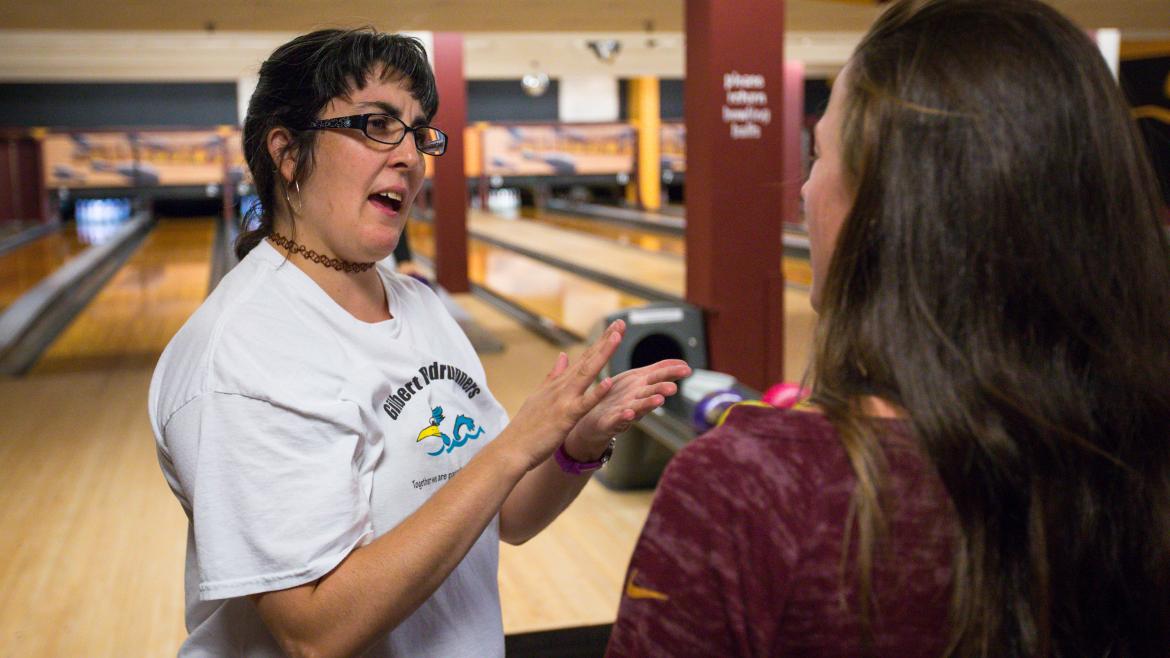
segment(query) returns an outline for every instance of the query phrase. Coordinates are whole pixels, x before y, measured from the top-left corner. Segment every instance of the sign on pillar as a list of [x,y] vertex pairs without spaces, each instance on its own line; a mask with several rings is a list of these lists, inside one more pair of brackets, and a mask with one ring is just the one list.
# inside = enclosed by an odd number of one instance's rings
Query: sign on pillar
[[772,113],[769,105],[766,87],[766,79],[763,74],[753,73],[741,74],[737,70],[723,75],[723,88],[725,92],[725,103],[722,109],[722,119],[730,128],[730,138],[734,140],[745,139],[761,139],[763,135],[763,128],[772,123]]

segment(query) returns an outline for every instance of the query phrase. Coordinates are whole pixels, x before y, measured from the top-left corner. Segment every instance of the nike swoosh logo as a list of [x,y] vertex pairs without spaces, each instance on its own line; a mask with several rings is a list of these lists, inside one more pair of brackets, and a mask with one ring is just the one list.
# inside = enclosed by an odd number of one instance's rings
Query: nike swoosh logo
[[669,599],[669,596],[661,592],[639,586],[634,583],[638,571],[634,568],[631,572],[626,584],[625,591],[626,596],[632,599],[648,599],[665,601]]

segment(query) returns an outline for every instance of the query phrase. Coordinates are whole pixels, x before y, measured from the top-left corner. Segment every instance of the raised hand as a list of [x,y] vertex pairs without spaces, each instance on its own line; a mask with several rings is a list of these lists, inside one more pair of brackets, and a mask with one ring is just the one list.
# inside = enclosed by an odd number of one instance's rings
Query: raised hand
[[668,359],[650,365],[620,373],[612,378],[612,383],[602,399],[574,426],[566,440],[565,449],[570,456],[579,461],[592,461],[600,457],[612,437],[628,429],[632,423],[663,404],[666,398],[678,391],[676,381],[691,374],[691,369],[684,360]]
[[540,387],[527,398],[499,439],[507,442],[525,462],[528,470],[546,460],[584,416],[596,407],[613,388],[617,378],[607,378],[592,386],[598,375],[615,351],[623,336],[626,327],[624,321],[618,320],[608,326],[600,338],[587,348],[572,366],[564,353],[560,354],[555,365]]

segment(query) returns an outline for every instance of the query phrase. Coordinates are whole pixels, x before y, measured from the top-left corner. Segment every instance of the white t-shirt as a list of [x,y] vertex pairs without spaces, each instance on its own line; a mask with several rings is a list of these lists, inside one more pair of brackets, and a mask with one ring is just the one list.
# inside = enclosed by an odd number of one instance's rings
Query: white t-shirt
[[[188,637],[180,656],[282,656],[247,595],[310,583],[336,567],[352,549],[383,535],[416,510],[508,423],[506,413],[487,389],[483,367],[467,339],[429,287],[379,266],[393,319],[377,323],[362,323],[339,306],[300,269],[264,241],[234,268],[175,336],[162,355],[151,384],[149,406],[162,471],[189,518],[186,576]],[[503,656],[503,634],[498,589],[498,516],[442,586],[414,613],[365,655],[373,656]]]

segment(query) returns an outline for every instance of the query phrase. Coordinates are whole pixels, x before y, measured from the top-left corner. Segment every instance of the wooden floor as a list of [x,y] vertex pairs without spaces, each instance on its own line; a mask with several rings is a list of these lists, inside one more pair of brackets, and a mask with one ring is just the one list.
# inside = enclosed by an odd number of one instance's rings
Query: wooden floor
[[[114,656],[172,656],[183,638],[183,568],[186,520],[160,474],[146,412],[147,387],[157,354],[206,293],[213,228],[210,220],[162,221],[127,267],[112,279],[93,306],[60,338],[33,372],[23,379],[0,379],[0,404],[4,420],[0,435],[0,646],[0,657]],[[651,492],[615,493],[591,482],[577,503],[540,536],[521,547],[502,546],[500,580],[505,629],[508,633],[612,622],[626,564],[649,505]],[[512,413],[553,363],[557,350],[471,296],[457,295],[457,302],[507,345],[505,352],[484,357],[490,388]],[[804,366],[804,347],[788,353],[790,372],[798,377]],[[789,312],[800,312],[801,292],[790,291]],[[790,328],[786,346],[799,339]]]
[[5,421],[0,436],[0,557],[0,656],[173,656],[183,636],[183,566],[187,520],[161,477],[146,411],[146,396],[153,364],[165,343],[203,299],[208,282],[213,226],[210,220],[162,221],[135,255],[51,348],[45,358],[25,379],[0,379],[0,402]]

